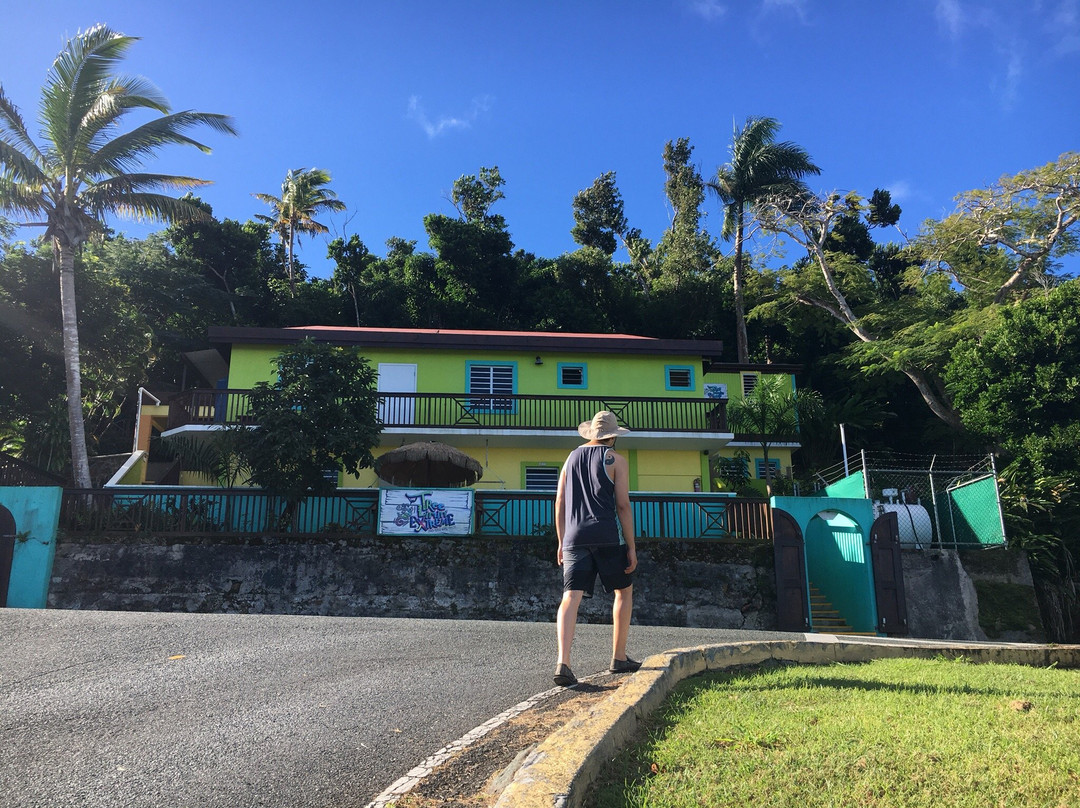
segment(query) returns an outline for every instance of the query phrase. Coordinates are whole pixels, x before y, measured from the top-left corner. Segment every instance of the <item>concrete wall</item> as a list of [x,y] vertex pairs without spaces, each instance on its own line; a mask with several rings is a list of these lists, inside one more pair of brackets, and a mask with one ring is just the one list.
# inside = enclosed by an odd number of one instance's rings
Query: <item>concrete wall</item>
[[1002,548],[960,551],[935,549],[902,553],[902,559],[910,636],[952,640],[985,640],[1031,642],[1044,642],[1046,638],[1041,622],[1029,566],[1025,554]]
[[[261,540],[239,543],[195,543],[166,545],[150,543],[83,544],[71,541],[60,542],[54,564],[49,606],[59,608],[415,617],[433,617],[552,621],[561,595],[561,574],[555,563],[554,542],[527,540],[384,538],[302,543]],[[640,573],[635,584],[634,621],[639,624],[758,629],[775,628],[775,596],[771,547],[753,547],[705,543],[640,541],[639,548]],[[581,620],[610,623],[611,598],[597,588],[597,596],[582,603]]]

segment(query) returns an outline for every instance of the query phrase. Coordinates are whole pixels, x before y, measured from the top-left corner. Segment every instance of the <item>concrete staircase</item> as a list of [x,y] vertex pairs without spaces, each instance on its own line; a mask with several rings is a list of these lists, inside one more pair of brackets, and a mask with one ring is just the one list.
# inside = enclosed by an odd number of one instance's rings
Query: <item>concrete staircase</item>
[[877,632],[862,632],[854,630],[833,606],[829,600],[810,581],[809,583],[812,633],[824,633],[841,635],[864,636],[878,636]]
[[810,582],[809,586],[810,594],[810,604],[812,633],[848,634],[854,633],[853,629],[820,591]]

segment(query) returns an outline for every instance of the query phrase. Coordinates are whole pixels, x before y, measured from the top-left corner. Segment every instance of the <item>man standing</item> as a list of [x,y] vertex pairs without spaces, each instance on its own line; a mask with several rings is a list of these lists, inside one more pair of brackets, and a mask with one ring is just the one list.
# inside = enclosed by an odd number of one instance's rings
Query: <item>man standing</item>
[[606,592],[614,592],[613,619],[613,652],[609,672],[622,673],[636,671],[642,664],[627,657],[626,648],[632,609],[632,574],[637,565],[633,518],[628,488],[629,466],[627,459],[613,451],[617,437],[631,431],[618,426],[616,416],[608,411],[599,411],[592,420],[579,424],[578,433],[588,441],[571,452],[560,472],[555,503],[556,532],[559,540],[558,563],[563,569],[563,596],[557,616],[558,660],[554,680],[557,685],[570,686],[578,682],[568,665],[579,607],[583,597],[591,597],[598,574]]

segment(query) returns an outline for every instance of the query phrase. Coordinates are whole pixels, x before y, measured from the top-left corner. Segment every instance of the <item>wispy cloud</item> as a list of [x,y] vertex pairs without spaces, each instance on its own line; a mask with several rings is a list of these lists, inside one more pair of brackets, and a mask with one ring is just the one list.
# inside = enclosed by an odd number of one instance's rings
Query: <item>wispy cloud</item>
[[1053,55],[1058,57],[1070,55],[1080,52],[1080,0],[1061,0],[1051,15],[1051,20],[1046,26],[1048,32],[1054,40]]
[[793,11],[798,17],[801,22],[806,23],[807,21],[806,0],[763,0],[762,12],[767,12],[775,10],[782,11]]
[[726,5],[718,0],[689,0],[687,7],[694,13],[708,21],[718,20],[726,15],[728,10]]
[[893,203],[901,204],[914,198],[915,194],[911,182],[901,179],[888,184],[885,189],[890,193]]
[[938,0],[935,9],[935,17],[951,39],[958,39],[966,26],[965,14],[958,0]]
[[1020,85],[1024,72],[1024,63],[1022,58],[1016,50],[1011,50],[1008,54],[1005,72],[1003,77],[993,83],[993,87],[997,92],[998,99],[1003,109],[1009,111],[1013,109],[1018,98]]
[[411,120],[417,122],[427,135],[430,140],[450,131],[470,128],[482,114],[491,109],[492,97],[484,95],[473,99],[468,111],[461,116],[443,115],[434,120],[430,118],[422,105],[419,95],[410,97],[408,106],[407,117]]

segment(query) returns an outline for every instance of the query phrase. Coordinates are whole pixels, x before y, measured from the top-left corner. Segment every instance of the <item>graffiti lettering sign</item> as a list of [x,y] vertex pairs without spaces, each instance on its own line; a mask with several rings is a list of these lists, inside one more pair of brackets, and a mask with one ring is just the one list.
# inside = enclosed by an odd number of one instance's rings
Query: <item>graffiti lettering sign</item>
[[474,508],[474,489],[381,489],[379,503],[379,534],[384,535],[469,535],[472,531]]

